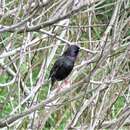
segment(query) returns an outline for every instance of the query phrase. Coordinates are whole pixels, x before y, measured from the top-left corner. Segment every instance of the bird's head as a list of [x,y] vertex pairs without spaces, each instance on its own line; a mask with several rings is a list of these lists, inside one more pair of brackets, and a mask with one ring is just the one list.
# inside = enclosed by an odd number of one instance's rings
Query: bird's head
[[80,48],[79,46],[75,45],[70,45],[64,53],[63,55],[66,56],[68,56],[76,58],[79,52]]

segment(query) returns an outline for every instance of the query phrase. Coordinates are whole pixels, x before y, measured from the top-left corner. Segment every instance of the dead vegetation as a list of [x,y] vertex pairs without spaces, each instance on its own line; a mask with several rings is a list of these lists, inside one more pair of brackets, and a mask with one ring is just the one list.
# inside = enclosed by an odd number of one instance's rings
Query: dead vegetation
[[[130,75],[129,71],[130,67],[130,8],[130,0],[42,0],[18,0],[0,0],[0,81],[0,128],[4,130],[9,128],[13,130],[15,129],[20,130],[26,129],[49,130],[121,130],[130,130],[130,107],[129,103],[130,99]],[[68,44],[78,44],[81,48],[80,54],[76,63],[74,70],[68,78],[72,82],[66,85],[62,82],[62,89],[57,91],[57,84],[55,87],[49,94],[50,81],[48,79],[49,71],[57,56],[61,55]]]

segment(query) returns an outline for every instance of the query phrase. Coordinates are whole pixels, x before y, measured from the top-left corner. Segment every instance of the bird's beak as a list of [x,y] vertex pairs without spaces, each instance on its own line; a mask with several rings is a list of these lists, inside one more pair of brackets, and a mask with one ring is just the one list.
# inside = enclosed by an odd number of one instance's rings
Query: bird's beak
[[81,48],[78,44],[79,50],[81,50]]

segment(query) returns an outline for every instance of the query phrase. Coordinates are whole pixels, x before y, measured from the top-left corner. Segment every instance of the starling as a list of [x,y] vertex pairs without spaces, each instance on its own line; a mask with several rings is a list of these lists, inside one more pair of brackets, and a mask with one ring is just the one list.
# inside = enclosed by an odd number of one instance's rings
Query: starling
[[77,45],[70,45],[67,49],[63,54],[63,55],[58,58],[54,64],[50,72],[49,78],[51,78],[51,86],[53,86],[55,82],[56,81],[60,81],[65,79],[71,72],[74,66],[75,61],[77,56],[79,52],[79,48],[80,49]]

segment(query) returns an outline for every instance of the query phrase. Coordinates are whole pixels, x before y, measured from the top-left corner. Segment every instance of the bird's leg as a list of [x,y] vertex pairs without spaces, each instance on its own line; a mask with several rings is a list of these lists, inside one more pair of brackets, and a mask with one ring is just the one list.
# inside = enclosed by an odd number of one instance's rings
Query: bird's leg
[[71,81],[70,81],[66,79],[65,79],[63,83],[59,82],[57,86],[57,92],[61,91],[66,88],[70,87]]
[[70,81],[69,82],[66,78],[64,81],[65,85],[67,85],[71,82]]
[[63,87],[62,88],[62,83],[60,81],[57,86],[57,92],[59,92]]

